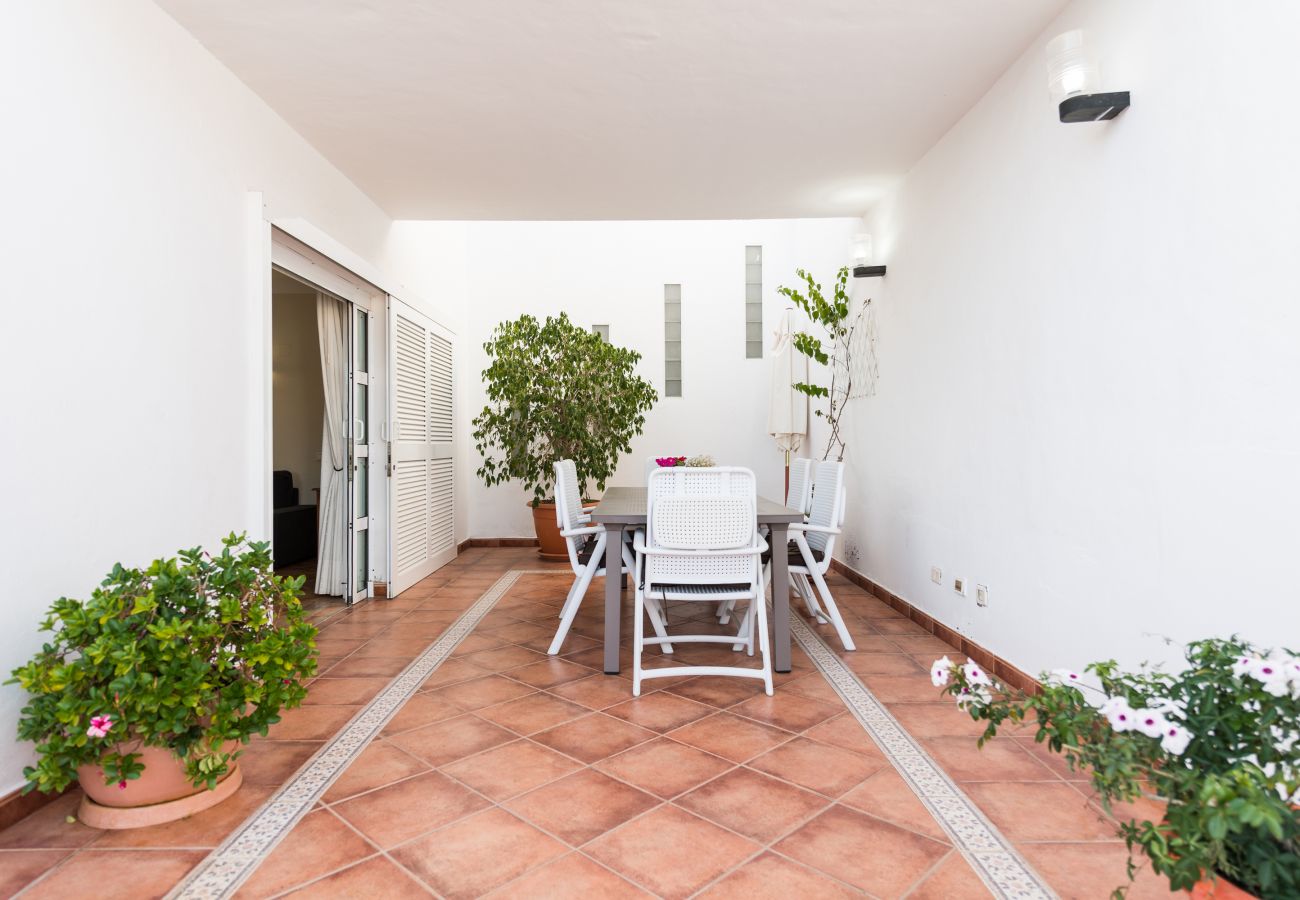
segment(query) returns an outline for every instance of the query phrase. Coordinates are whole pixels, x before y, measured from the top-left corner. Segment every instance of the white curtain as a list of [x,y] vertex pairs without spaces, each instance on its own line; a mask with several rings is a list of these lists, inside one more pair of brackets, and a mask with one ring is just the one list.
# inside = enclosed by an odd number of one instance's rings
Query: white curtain
[[348,347],[347,338],[349,307],[335,298],[317,293],[317,319],[324,392],[324,418],[322,431],[320,507],[318,511],[319,540],[315,591],[319,594],[341,596],[347,576],[346,524],[345,520],[347,473],[347,395]]

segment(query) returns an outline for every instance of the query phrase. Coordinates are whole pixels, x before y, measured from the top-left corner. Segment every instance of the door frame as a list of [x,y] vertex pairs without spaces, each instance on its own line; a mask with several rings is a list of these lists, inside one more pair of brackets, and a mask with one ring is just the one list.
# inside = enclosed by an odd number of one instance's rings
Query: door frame
[[[347,560],[351,596],[342,598],[348,603],[372,597],[377,586],[386,585],[389,579],[387,540],[388,506],[384,467],[386,453],[369,453],[369,444],[385,430],[379,423],[388,402],[382,389],[388,368],[384,328],[387,293],[272,223],[267,274],[268,285],[271,271],[276,268],[344,302],[347,307],[349,366],[349,379],[345,389],[350,411],[355,400],[354,374],[356,317],[360,311],[367,315],[367,451],[355,457],[356,464],[366,466],[367,499],[367,577],[365,586],[355,585],[356,518],[349,516]],[[264,434],[264,467],[268,480],[273,462],[273,403],[270,395],[272,354],[269,320],[273,292],[267,291],[267,335],[264,368],[266,379],[266,426]],[[349,464],[347,485],[348,501],[344,509],[353,510],[354,454],[357,448],[354,432],[355,415],[349,414],[347,439]],[[267,536],[273,532],[273,507],[269,492],[264,502]]]
[[[378,384],[369,401],[371,409],[388,412],[388,297],[423,311],[453,343],[453,357],[459,366],[459,345],[456,334],[428,304],[315,225],[299,217],[271,217],[262,191],[247,191],[244,198],[245,241],[247,268],[244,274],[246,321],[252,322],[246,347],[248,408],[246,458],[259,466],[245,481],[248,530],[254,539],[270,541],[273,533],[272,268],[280,244],[292,249],[295,258],[287,269],[310,264],[300,275],[349,300],[359,292],[367,299],[370,312],[371,385]],[[391,577],[391,512],[386,466],[390,419],[377,419],[370,415],[372,442],[376,434],[384,450],[372,449],[371,460],[380,464],[380,472],[370,471],[370,525],[372,584],[386,589]],[[455,478],[459,480],[465,443],[458,436],[454,442]],[[457,503],[456,538],[466,529]]]

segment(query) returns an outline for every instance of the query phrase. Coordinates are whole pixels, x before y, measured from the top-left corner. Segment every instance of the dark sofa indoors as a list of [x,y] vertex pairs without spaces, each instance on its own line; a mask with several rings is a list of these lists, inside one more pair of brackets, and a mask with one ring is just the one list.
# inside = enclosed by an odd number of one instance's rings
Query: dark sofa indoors
[[287,470],[275,470],[273,474],[273,500],[274,510],[273,533],[273,559],[276,569],[316,557],[317,506],[299,504],[299,489],[293,485],[292,473]]

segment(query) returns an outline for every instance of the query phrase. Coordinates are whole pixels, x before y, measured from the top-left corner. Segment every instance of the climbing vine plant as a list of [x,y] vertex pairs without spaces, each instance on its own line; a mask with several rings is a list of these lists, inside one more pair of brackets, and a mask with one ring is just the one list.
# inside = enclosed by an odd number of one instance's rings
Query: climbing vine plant
[[848,268],[843,266],[838,271],[832,292],[828,296],[822,286],[804,269],[796,269],[796,275],[803,283],[802,288],[778,287],[778,292],[792,301],[824,333],[823,338],[803,330],[793,335],[793,346],[801,353],[828,368],[830,376],[829,386],[801,382],[793,385],[794,389],[814,398],[824,398],[827,402],[826,408],[813,410],[815,415],[825,420],[829,429],[828,443],[823,458],[843,461],[846,445],[842,431],[842,416],[849,400],[862,393],[855,380],[861,376],[855,370],[854,354],[862,342],[858,333],[870,324],[866,317],[871,300],[866,301],[856,315],[851,314],[850,298],[847,290]]
[[564,314],[541,321],[528,314],[500,324],[483,347],[490,361],[482,376],[489,402],[473,421],[475,444],[484,461],[476,473],[490,486],[517,479],[531,492],[534,507],[553,498],[554,462],[563,459],[573,459],[581,487],[592,481],[602,491],[621,454],[631,452],[630,439],[642,432],[646,413],[659,397],[651,384],[634,373],[641,354],[609,343],[600,336],[576,325]]

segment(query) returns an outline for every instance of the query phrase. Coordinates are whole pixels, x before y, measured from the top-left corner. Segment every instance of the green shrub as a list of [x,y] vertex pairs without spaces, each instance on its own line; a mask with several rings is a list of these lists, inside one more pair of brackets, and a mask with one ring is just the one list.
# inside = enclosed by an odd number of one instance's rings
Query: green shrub
[[211,788],[228,772],[239,751],[227,753],[222,746],[231,740],[246,743],[252,733],[265,734],[282,709],[298,706],[306,696],[305,680],[315,675],[315,627],[305,622],[298,594],[304,580],[274,576],[268,543],[246,543],[244,536],[231,534],[217,556],[195,548],[137,570],[117,565],[87,601],[59,598],[40,628],[54,635],[27,664],[14,670],[10,683],[17,682],[30,694],[19,724],[18,738],[35,742],[39,763],[24,770],[29,790],[59,791],[75,781],[79,765],[100,764],[110,785],[138,778],[144,769],[138,751],[141,746],[167,747],[185,761],[187,775],[195,786]]
[[1185,648],[1186,666],[1176,674],[1149,667],[1126,673],[1112,660],[1087,666],[1092,678],[1063,670],[1043,674],[1044,689],[1032,697],[997,684],[973,662],[957,666],[944,657],[932,667],[932,679],[976,720],[989,723],[979,744],[994,736],[1004,722],[1037,724],[1035,739],[1065,756],[1071,768],[1087,774],[1106,808],[1147,795],[1165,805],[1160,822],[1121,816],[1119,830],[1131,852],[1138,849],[1174,890],[1188,890],[1201,879],[1221,875],[1263,898],[1300,898],[1300,671],[1300,658],[1291,650],[1264,651],[1236,638],[1195,641]]

